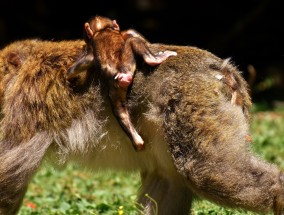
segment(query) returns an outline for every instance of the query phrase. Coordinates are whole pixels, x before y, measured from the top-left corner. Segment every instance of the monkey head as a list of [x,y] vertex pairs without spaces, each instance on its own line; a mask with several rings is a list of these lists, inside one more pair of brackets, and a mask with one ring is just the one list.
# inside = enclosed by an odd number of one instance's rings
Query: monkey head
[[84,24],[85,34],[85,40],[87,39],[91,39],[96,33],[106,29],[109,28],[113,29],[114,30],[120,31],[120,28],[116,20],[112,20],[108,18],[100,16],[97,15]]

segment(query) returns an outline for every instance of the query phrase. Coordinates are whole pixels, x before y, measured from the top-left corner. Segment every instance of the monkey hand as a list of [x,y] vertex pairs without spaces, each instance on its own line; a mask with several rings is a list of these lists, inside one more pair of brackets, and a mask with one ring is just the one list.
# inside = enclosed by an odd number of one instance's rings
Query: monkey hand
[[118,73],[114,78],[118,83],[119,86],[124,88],[129,86],[132,83],[133,79],[133,75],[130,73]]

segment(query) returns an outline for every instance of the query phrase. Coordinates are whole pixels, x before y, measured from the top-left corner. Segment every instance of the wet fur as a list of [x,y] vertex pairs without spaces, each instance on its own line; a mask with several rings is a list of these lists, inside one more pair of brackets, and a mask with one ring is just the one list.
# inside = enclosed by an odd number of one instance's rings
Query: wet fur
[[[70,82],[66,80],[67,70],[81,54],[84,41],[70,41],[54,42],[35,40],[28,40],[12,43],[0,51],[0,97],[1,108],[0,141],[0,215],[17,214],[30,179],[36,171],[44,158],[52,157],[60,165],[72,160],[76,161],[95,170],[110,169],[141,172],[142,186],[139,193],[139,200],[145,207],[145,214],[154,214],[154,204],[143,195],[147,193],[158,202],[159,214],[189,214],[194,194],[222,205],[266,213],[273,210],[277,214],[283,214],[283,177],[277,167],[260,159],[250,151],[250,146],[246,141],[246,136],[249,132],[249,110],[251,103],[246,84],[239,72],[229,61],[225,61],[206,51],[194,47],[172,46],[158,44],[150,46],[154,51],[163,49],[176,51],[178,56],[167,60],[159,66],[155,67],[139,64],[129,98],[129,107],[134,124],[145,141],[145,151],[137,153],[133,149],[127,137],[118,124],[111,111],[103,79],[95,73],[85,73],[87,77],[79,77]],[[243,102],[236,106],[231,103],[232,91],[226,83],[217,79],[216,75],[221,74],[232,73],[238,84],[238,94]]]

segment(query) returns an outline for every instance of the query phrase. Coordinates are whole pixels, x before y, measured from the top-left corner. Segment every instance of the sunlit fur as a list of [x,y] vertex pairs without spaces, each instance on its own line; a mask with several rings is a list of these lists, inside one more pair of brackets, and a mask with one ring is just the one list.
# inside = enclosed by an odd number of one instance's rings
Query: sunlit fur
[[[156,68],[137,63],[137,71],[129,97],[129,108],[135,126],[145,141],[146,146],[143,152],[135,152],[129,140],[118,124],[112,114],[104,82],[94,68],[71,82],[66,81],[67,70],[80,56],[84,41],[70,41],[54,42],[35,40],[27,40],[12,43],[0,51],[0,101],[1,105],[0,174],[0,215],[16,214],[20,206],[30,180],[40,165],[43,158],[48,158],[59,165],[66,163],[72,160],[94,170],[108,170],[141,171],[142,186],[139,192],[138,200],[144,205],[146,215],[155,214],[155,204],[144,195],[149,194],[158,204],[158,211],[160,215],[189,214],[194,194],[221,205],[266,213],[274,210],[274,214],[283,214],[283,177],[277,167],[264,161],[250,151],[250,145],[246,141],[246,136],[249,132],[249,109],[251,104],[246,84],[239,72],[229,61],[225,61],[208,52],[197,48],[180,46],[152,45],[153,50],[172,50],[178,53],[176,57],[170,58]],[[230,87],[215,76],[223,75],[223,69],[233,74],[239,86],[238,93],[243,102],[238,105],[231,104],[232,95]]]

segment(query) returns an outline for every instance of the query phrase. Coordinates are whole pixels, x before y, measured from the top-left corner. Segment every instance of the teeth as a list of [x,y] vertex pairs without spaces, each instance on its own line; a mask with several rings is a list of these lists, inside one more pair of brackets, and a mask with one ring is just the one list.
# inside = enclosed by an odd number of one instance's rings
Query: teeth
[[118,74],[116,74],[116,77],[115,75],[114,79],[115,81],[118,77]]

